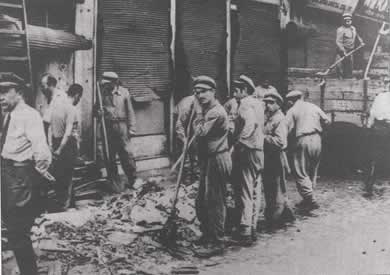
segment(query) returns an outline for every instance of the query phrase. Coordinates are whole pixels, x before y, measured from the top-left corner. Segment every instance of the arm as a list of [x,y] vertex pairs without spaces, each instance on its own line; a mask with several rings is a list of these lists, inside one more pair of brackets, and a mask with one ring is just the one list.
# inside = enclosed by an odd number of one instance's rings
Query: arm
[[337,29],[336,40],[336,44],[339,51],[345,54],[346,52],[346,51],[343,44],[343,30],[340,28]]
[[290,134],[295,127],[295,119],[293,113],[293,109],[290,109],[287,113],[285,118],[285,122],[287,131],[287,134]]
[[288,128],[285,120],[283,118],[277,126],[273,134],[269,135],[265,135],[265,142],[266,142],[279,148],[282,150],[287,147],[287,144]]
[[38,169],[44,172],[48,169],[51,163],[51,153],[48,145],[46,141],[42,120],[38,113],[34,113],[28,122],[28,125],[25,126],[26,137],[31,143],[35,165]]
[[359,47],[361,45],[365,45],[364,41],[363,40],[360,35],[356,32],[356,38],[357,38],[359,42]]
[[239,109],[239,115],[244,123],[243,127],[239,134],[239,138],[240,140],[249,138],[253,133],[256,129],[257,126],[256,119],[255,115],[252,109],[247,107],[243,107]]
[[134,135],[136,132],[136,122],[135,113],[132,104],[132,102],[130,93],[126,99],[127,101],[127,105],[128,123],[129,134],[132,135]]
[[325,113],[322,109],[318,108],[318,112],[320,117],[321,123],[325,124],[326,125],[330,124],[331,122],[330,118]]
[[202,137],[207,136],[214,127],[214,126],[217,122],[219,118],[218,114],[214,112],[213,112],[206,118],[202,115],[198,113],[197,115],[197,119],[194,122],[197,135]]

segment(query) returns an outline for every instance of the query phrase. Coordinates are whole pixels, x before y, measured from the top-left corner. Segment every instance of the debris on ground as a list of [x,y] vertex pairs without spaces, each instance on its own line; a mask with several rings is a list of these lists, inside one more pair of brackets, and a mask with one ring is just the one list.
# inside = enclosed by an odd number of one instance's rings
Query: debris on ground
[[[120,194],[106,197],[97,203],[90,199],[81,202],[82,209],[71,209],[65,212],[45,214],[37,219],[32,230],[32,238],[34,247],[39,251],[39,263],[50,261],[59,261],[63,270],[66,266],[68,274],[170,274],[181,270],[192,273],[185,274],[198,274],[195,268],[183,268],[183,263],[191,266],[192,253],[190,247],[191,241],[200,237],[199,223],[196,218],[195,209],[195,199],[199,183],[183,186],[179,193],[178,214],[177,225],[178,223],[177,250],[169,252],[159,241],[159,232],[167,220],[170,212],[175,189],[173,185],[166,185],[164,177],[152,177],[145,181],[137,180],[134,190],[128,190]],[[11,257],[7,254],[3,254],[3,258]]]

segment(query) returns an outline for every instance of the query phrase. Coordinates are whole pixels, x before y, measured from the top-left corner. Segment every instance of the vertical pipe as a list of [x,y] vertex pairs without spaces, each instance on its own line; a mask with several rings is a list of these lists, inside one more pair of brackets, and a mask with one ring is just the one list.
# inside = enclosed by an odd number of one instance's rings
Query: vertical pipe
[[175,61],[176,29],[176,0],[170,0],[170,22],[171,32],[170,51],[171,71],[172,89],[169,100],[169,150],[171,155],[173,154],[174,142],[174,107],[175,103],[174,102],[174,98],[176,86],[176,70]]
[[[94,57],[93,64],[93,80],[92,78],[93,84],[92,101],[94,107],[96,104],[96,96],[97,74],[97,70],[96,65],[97,67],[97,41],[98,19],[98,0],[94,0],[94,21],[93,42],[93,59]],[[97,120],[95,116],[93,118],[93,159],[96,163],[97,157]]]
[[230,88],[231,80],[231,31],[232,33],[231,26],[231,0],[226,0],[226,78],[227,96],[230,97],[231,95],[231,86]]

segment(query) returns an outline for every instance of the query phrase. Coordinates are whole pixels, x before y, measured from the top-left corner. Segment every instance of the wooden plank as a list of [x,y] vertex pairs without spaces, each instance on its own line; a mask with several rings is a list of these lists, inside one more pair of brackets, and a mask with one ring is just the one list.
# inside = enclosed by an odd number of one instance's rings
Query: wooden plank
[[[81,120],[82,132],[82,143],[81,152],[91,157],[92,157],[93,148],[93,122],[92,111],[95,85],[94,72],[94,49],[82,51],[78,51],[75,53],[74,64],[74,74],[75,82],[81,84],[85,90],[80,104],[79,105],[81,112],[82,122]],[[96,0],[86,0],[81,3],[77,3],[76,7],[75,30],[76,34],[82,35],[86,38],[92,40],[94,37],[94,21],[95,8],[97,8]]]
[[340,111],[347,112],[358,111],[362,111],[363,109],[363,100],[326,100],[325,103],[324,110],[329,111]]
[[350,79],[341,79],[343,80],[335,79],[327,79],[326,84],[326,91],[329,92],[362,92],[363,90],[363,82],[362,80]]
[[360,112],[353,112],[349,113],[343,112],[334,112],[334,122],[348,122],[358,126],[361,127],[363,126],[362,121],[362,115],[364,115]]

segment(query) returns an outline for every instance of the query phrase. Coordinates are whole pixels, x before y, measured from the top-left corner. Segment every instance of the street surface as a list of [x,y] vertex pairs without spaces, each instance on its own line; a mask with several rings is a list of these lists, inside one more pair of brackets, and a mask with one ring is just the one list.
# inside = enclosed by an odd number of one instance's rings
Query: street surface
[[[313,217],[299,216],[294,224],[285,229],[279,230],[272,234],[260,233],[258,243],[250,248],[229,248],[227,253],[222,257],[215,257],[206,265],[215,265],[205,268],[201,274],[216,275],[235,275],[274,274],[305,275],[322,274],[326,275],[369,274],[390,274],[390,180],[379,180],[375,187],[375,195],[367,200],[364,196],[361,180],[319,179],[317,187],[318,200],[322,208],[313,212]],[[299,199],[294,184],[290,179],[289,186],[290,201],[295,204]]]

